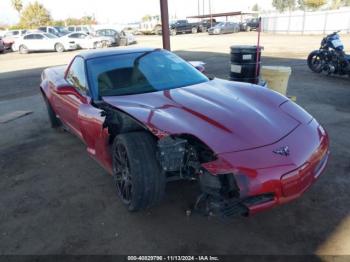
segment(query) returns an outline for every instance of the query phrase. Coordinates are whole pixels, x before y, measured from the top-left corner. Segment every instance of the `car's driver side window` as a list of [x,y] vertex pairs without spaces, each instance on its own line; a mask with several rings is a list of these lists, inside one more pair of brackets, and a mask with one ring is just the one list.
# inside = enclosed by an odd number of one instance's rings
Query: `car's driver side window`
[[82,94],[84,95],[88,95],[88,90],[85,71],[84,59],[80,57],[76,57],[70,67],[66,77],[66,80],[73,86]]

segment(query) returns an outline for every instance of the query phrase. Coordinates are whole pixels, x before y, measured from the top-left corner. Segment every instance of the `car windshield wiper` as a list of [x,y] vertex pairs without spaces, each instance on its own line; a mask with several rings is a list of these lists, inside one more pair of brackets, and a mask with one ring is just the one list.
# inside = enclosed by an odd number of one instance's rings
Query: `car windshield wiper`
[[154,52],[160,51],[162,49],[158,48],[150,51],[148,51],[142,54],[136,58],[133,64],[134,67],[138,67],[139,65],[139,61],[144,57]]

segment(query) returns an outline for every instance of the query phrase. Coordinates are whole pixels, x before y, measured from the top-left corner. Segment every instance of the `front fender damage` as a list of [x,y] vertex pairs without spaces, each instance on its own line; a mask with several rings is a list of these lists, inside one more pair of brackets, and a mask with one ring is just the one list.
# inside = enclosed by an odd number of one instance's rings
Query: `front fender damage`
[[200,191],[198,196],[190,210],[207,216],[212,215],[224,217],[230,217],[236,215],[247,215],[249,210],[240,197],[240,189],[237,184],[233,173],[211,174],[204,166],[209,163],[217,160],[215,153],[202,142],[192,136],[181,135],[177,136],[167,136],[158,140],[158,158],[161,168],[169,181],[179,180],[180,179],[195,180],[199,181]]
[[244,190],[242,192],[237,183],[234,172],[228,172],[232,168],[218,158],[216,154],[204,143],[192,135],[182,134],[171,135],[163,132],[152,126],[148,126],[138,121],[131,116],[105,103],[102,103],[97,106],[103,110],[101,115],[106,117],[102,127],[108,129],[110,144],[116,135],[123,133],[143,130],[152,134],[157,140],[157,158],[162,171],[168,182],[179,180],[194,180],[198,181],[200,190],[196,199],[191,206],[190,210],[207,216],[212,215],[223,217],[229,217],[237,215],[247,215],[249,211],[248,207],[251,200],[245,197]]

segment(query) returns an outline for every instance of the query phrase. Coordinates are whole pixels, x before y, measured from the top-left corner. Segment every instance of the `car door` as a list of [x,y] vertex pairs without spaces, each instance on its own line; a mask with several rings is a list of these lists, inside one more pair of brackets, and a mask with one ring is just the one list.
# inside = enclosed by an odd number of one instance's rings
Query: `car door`
[[230,23],[232,22],[228,23],[227,32],[228,33],[233,33],[234,31],[235,26],[234,23]]
[[85,45],[84,39],[81,35],[83,34],[80,33],[75,33],[71,34],[68,36],[69,40],[73,40],[80,48],[86,48]]
[[48,38],[43,35],[43,34],[36,34],[35,36],[35,40],[36,50],[52,50],[52,41]]
[[229,23],[225,23],[222,29],[222,33],[228,33],[230,30],[230,24]]
[[105,168],[110,169],[111,163],[110,153],[107,146],[109,135],[107,129],[102,127],[106,117],[102,115],[102,110],[93,106],[92,105],[86,75],[85,62],[83,58],[77,55],[67,70],[65,79],[68,84],[76,89],[82,97],[80,98],[74,95],[57,95],[57,100],[59,116],[63,121],[80,139],[84,141],[87,146],[87,150],[89,154],[102,164]]
[[39,50],[53,50],[54,48],[54,43],[53,39],[49,38],[43,34],[39,34],[41,35],[37,35],[36,37],[38,41],[38,46]]
[[57,95],[56,103],[58,110],[60,116],[65,124],[75,133],[82,139],[82,135],[79,123],[78,116],[79,107],[85,103],[90,100],[86,77],[85,68],[85,63],[83,57],[77,56],[70,65],[66,72],[65,80],[70,86],[74,87],[81,96],[81,99],[75,95],[71,94],[67,95]]
[[184,20],[180,20],[179,22],[178,20],[178,31],[181,32],[186,32],[186,28],[187,30],[186,26],[187,26],[185,21]]
[[17,47],[18,49],[20,45],[23,45],[27,47],[29,51],[30,50],[36,50],[32,48],[35,48],[35,42],[36,42],[34,38],[35,38],[35,35],[33,34],[29,34],[24,36],[22,42],[21,40]]

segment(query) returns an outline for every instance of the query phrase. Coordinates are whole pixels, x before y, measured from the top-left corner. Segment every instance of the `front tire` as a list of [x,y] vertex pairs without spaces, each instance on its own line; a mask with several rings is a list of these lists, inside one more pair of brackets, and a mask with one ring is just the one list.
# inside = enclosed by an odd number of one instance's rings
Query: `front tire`
[[65,51],[65,49],[63,45],[64,44],[58,43],[56,44],[55,45],[55,51],[61,53]]
[[176,29],[172,29],[171,31],[171,35],[174,36],[176,36],[177,32],[177,30]]
[[164,194],[165,182],[165,176],[161,171],[159,164],[156,158],[157,147],[155,138],[151,134],[144,132],[133,132],[118,135],[114,140],[112,148],[113,170],[113,175],[117,193],[120,198],[129,211],[136,211],[148,208],[160,202]]
[[196,34],[198,31],[196,27],[193,27],[191,31],[193,33],[191,34]]
[[53,109],[50,103],[44,94],[43,96],[46,106],[48,114],[51,127],[56,129],[57,128],[61,126],[62,124],[60,120],[60,119],[57,118],[56,114]]
[[322,71],[322,60],[320,54],[321,53],[317,50],[316,50],[312,52],[311,52],[308,57],[307,60],[308,67],[314,72],[317,73],[321,73]]

